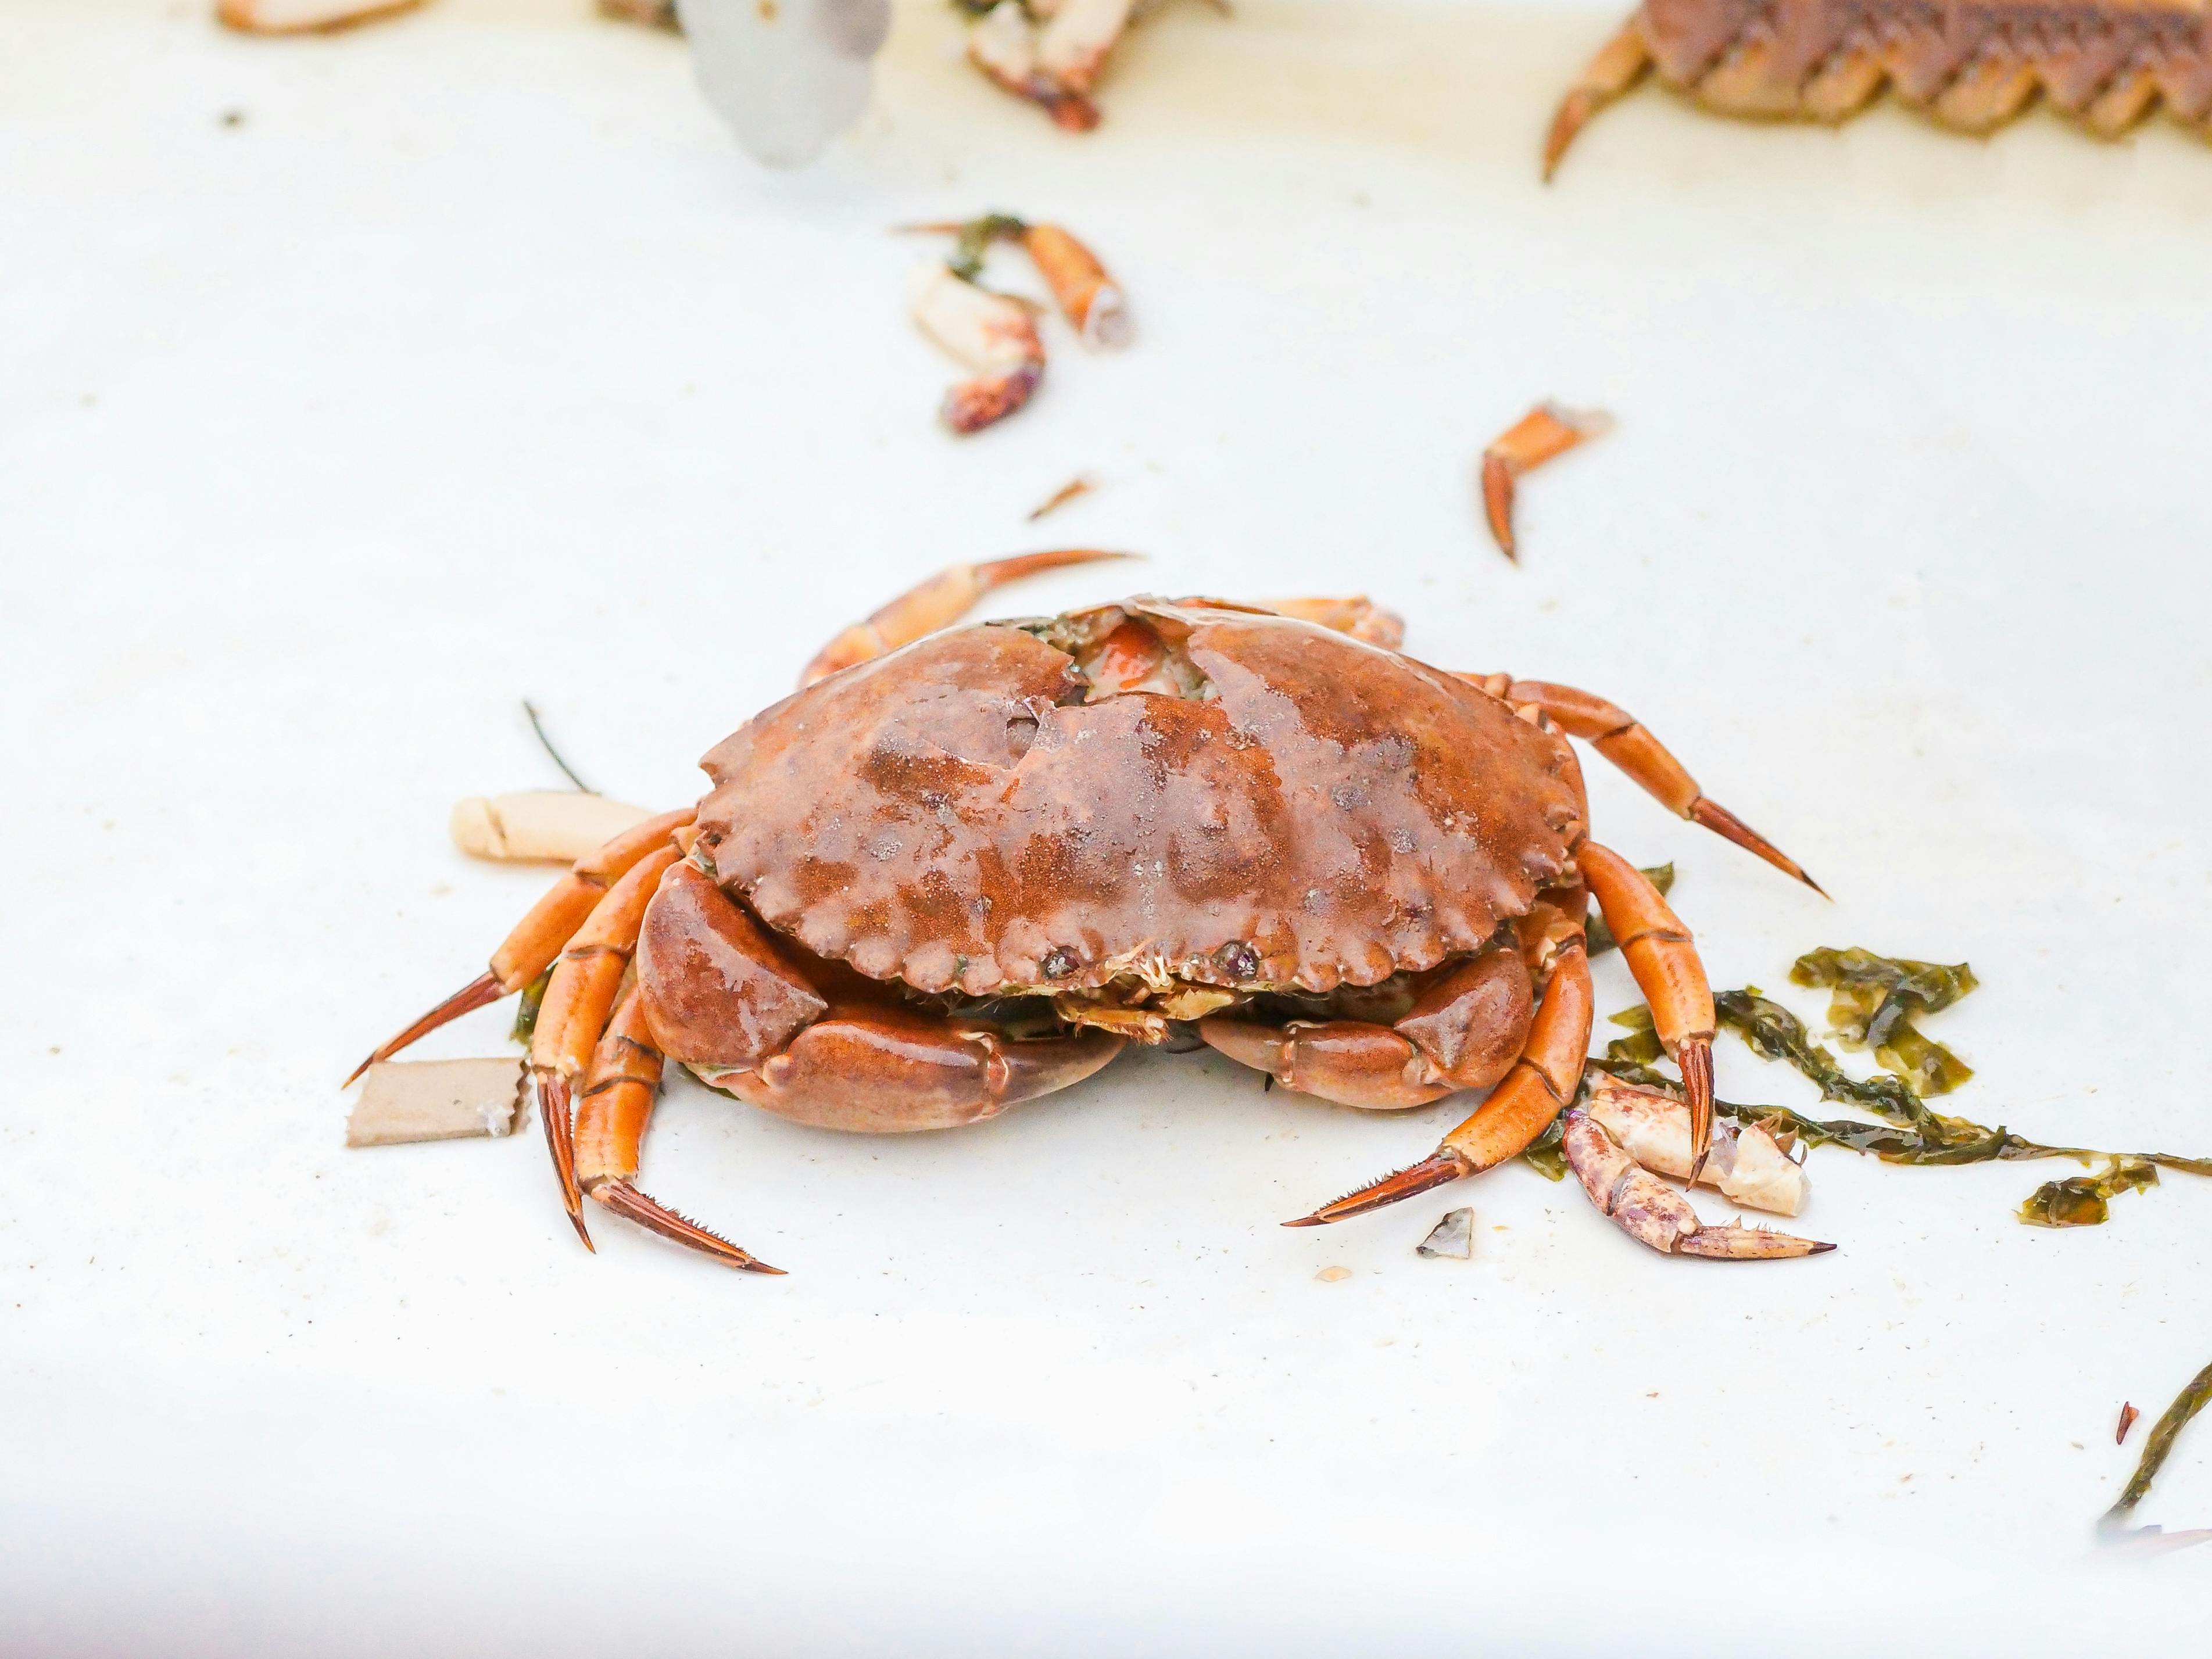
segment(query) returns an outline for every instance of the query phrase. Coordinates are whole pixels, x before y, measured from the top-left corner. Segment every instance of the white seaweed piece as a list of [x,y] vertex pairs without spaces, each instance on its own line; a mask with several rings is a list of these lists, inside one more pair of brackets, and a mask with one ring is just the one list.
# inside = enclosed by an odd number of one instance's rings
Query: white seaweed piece
[[692,46],[696,73],[708,102],[727,122],[749,155],[772,167],[795,167],[810,162],[859,118],[869,101],[872,59],[887,37],[890,17],[889,0],[678,0],[678,13]]

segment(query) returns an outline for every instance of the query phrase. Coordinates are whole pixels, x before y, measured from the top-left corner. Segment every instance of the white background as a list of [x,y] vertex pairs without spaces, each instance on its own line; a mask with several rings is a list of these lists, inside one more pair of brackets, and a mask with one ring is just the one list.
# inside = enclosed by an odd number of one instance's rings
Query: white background
[[[1795,954],[1824,942],[1973,963],[1985,988],[1929,1027],[1980,1068],[1957,1109],[2051,1140],[2212,1152],[2197,1048],[2207,1002],[2203,277],[2212,150],[2164,125],[2107,149],[2040,114],[1981,144],[1883,108],[1840,134],[1708,121],[1649,90],[1598,122],[1547,191],[1534,157],[1551,102],[1612,15],[1285,3],[1174,8],[1130,40],[1091,138],[1066,137],[957,64],[956,24],[928,0],[902,10],[862,128],[795,177],[748,164],[694,94],[680,41],[586,18],[581,0],[465,0],[332,40],[240,40],[187,4],[0,3],[0,749],[8,948],[0,1075],[0,1592],[9,1654],[1115,1653],[1558,1652],[2062,1652],[2200,1629],[2212,1551],[2118,1556],[2091,1536],[2139,1447],[2111,1443],[2124,1398],[2154,1414],[2212,1351],[2212,1188],[2177,1176],[2095,1231],[2027,1230],[2010,1210],[2053,1166],[1911,1171],[1816,1152],[1804,1230],[1844,1247],[1813,1261],[1735,1268],[1658,1258],[1521,1166],[1334,1230],[1275,1224],[1428,1148],[1464,1106],[1374,1118],[1271,1093],[1218,1058],[1133,1055],[1097,1083],[974,1131],[880,1141],[807,1131],[674,1085],[648,1147],[646,1184],[792,1273],[737,1276],[604,1219],[592,1259],[570,1237],[537,1137],[347,1153],[337,1081],[367,1046],[472,973],[546,877],[465,861],[442,828],[458,796],[555,783],[517,709],[532,696],[592,781],[654,807],[695,793],[693,763],[842,624],[940,563],[1072,541],[1143,549],[1152,565],[1038,582],[997,607],[1030,612],[1141,586],[1245,595],[1365,590],[1407,611],[1419,655],[1585,684],[1623,701],[1837,895],[1830,907],[1589,767],[1599,833],[1642,863],[1670,858],[1716,983],[1779,986]],[[932,422],[951,368],[904,320],[900,222],[992,208],[1064,219],[1124,278],[1141,333],[1119,358],[1058,351],[1032,409],[966,442]],[[1520,569],[1487,545],[1470,494],[1480,447],[1544,395],[1614,410],[1619,431],[1527,483]],[[2198,1426],[2142,1513],[2172,1528],[2212,1521],[2212,1431]],[[1449,1202],[1478,1210],[1473,1263],[1420,1261],[1412,1248]],[[1723,1095],[1804,1102],[1795,1080],[1724,1044]],[[441,1032],[425,1055],[501,1053],[504,1008]],[[1078,470],[1103,487],[1041,526],[1022,514]],[[1617,958],[1600,967],[1602,1009],[1636,1000]]]

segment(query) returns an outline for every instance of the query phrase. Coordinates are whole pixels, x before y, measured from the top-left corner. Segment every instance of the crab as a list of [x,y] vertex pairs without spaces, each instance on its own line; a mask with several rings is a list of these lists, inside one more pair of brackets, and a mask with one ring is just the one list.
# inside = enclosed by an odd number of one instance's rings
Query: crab
[[[1134,598],[1047,617],[951,627],[986,591],[1030,572],[1121,556],[1066,549],[947,570],[841,635],[811,663],[799,690],[757,714],[704,757],[709,793],[580,860],[495,951],[487,971],[374,1051],[362,1071],[459,1014],[545,980],[523,1084],[535,1096],[565,1209],[587,1247],[584,1200],[739,1268],[777,1272],[639,1187],[640,1152],[666,1060],[731,1097],[817,1128],[875,1133],[951,1129],[1081,1084],[1132,1043],[1215,1050],[1288,1090],[1348,1107],[1392,1112],[1477,1091],[1483,1101],[1427,1158],[1286,1225],[1334,1223],[1492,1167],[1527,1149],[1576,1100],[1594,1009],[1583,920],[1595,901],[1681,1073],[1696,1175],[1711,1136],[1714,1004],[1689,931],[1632,864],[1592,839],[1573,737],[1585,739],[1663,804],[1812,885],[1798,865],[1707,796],[1650,732],[1604,698],[1556,684],[1438,670],[1400,652],[1400,620],[1364,599],[1237,602]],[[1600,1209],[1656,1249],[1736,1260],[1803,1255],[1828,1246],[1742,1227],[1710,1226],[1581,1113],[1569,1113],[1561,1146]]]

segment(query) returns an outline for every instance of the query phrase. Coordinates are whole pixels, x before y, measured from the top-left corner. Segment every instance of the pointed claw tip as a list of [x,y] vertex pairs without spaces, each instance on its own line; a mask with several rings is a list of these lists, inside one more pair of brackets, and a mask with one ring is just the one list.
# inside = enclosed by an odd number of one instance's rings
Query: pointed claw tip
[[364,1075],[366,1072],[375,1060],[373,1055],[361,1062],[340,1085],[342,1090],[349,1087]]
[[1832,902],[1832,896],[1806,872],[1800,868],[1796,872],[1799,879],[1823,898]]
[[1279,1224],[1285,1228],[1300,1228],[1311,1227],[1325,1224],[1324,1218],[1317,1212],[1299,1218],[1283,1222]]
[[1808,1254],[1820,1254],[1833,1251],[1838,1247],[1832,1243],[1814,1242]]
[[756,1260],[750,1260],[738,1264],[744,1270],[771,1276],[788,1276],[785,1270]]
[[570,1213],[569,1218],[580,1240],[589,1252],[596,1255],[596,1246],[591,1237],[580,1212]]

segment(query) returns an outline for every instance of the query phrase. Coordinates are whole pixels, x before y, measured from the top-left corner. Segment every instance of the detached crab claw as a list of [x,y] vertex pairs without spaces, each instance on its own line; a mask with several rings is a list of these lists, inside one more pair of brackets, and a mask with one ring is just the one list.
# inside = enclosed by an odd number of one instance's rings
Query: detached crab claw
[[1603,1127],[1580,1108],[1570,1108],[1565,1116],[1562,1145],[1567,1161],[1594,1204],[1633,1238],[1662,1253],[1727,1260],[1759,1260],[1796,1257],[1832,1251],[1836,1246],[1765,1230],[1704,1224],[1687,1200],[1645,1170],[1619,1146]]

